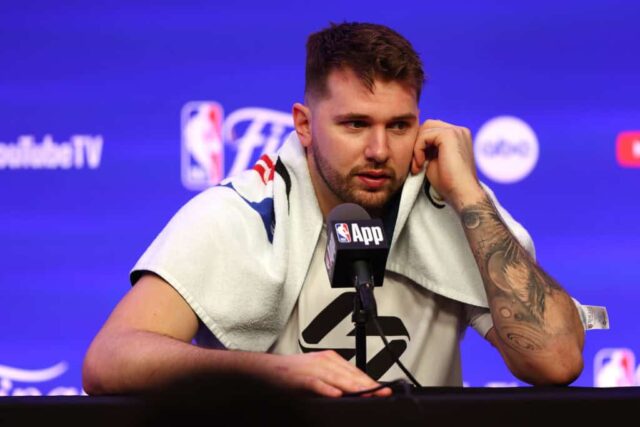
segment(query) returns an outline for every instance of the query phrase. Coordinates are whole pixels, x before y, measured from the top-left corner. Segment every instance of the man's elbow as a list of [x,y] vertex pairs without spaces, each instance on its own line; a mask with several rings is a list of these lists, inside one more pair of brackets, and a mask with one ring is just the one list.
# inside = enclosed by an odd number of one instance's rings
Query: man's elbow
[[98,351],[95,347],[94,343],[92,343],[85,356],[82,368],[82,384],[85,392],[90,395],[108,394],[108,390],[104,387],[103,370]]
[[84,358],[82,369],[82,383],[84,391],[90,395],[97,395],[114,394],[118,393],[117,380],[114,373],[120,371],[114,367],[116,366],[118,357],[110,351],[108,346],[101,337],[97,337],[91,344]]
[[105,394],[105,391],[101,384],[99,372],[99,369],[94,360],[88,357],[87,355],[84,360],[82,368],[82,383],[83,389],[87,394],[92,395],[96,395]]
[[584,368],[584,363],[581,351],[578,348],[568,354],[558,355],[545,358],[542,362],[538,361],[525,364],[512,371],[516,377],[532,385],[540,386],[547,385],[553,385],[562,386],[571,384],[580,376]]

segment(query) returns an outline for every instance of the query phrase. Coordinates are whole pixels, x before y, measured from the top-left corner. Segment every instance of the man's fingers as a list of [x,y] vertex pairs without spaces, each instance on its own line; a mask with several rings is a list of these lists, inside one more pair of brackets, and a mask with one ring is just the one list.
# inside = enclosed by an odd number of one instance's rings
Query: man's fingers
[[412,173],[417,173],[426,161],[438,158],[440,145],[444,143],[453,143],[457,144],[462,143],[467,150],[471,146],[472,142],[471,132],[467,128],[451,125],[441,121],[435,120],[428,120],[420,131],[414,148],[412,168]]
[[446,128],[444,127],[433,127],[429,128],[425,128],[420,131],[414,148],[412,166],[412,171],[414,174],[419,172],[422,168],[425,162],[425,161],[437,158],[438,150],[438,146],[441,142],[439,138],[442,134],[443,131],[451,131],[451,127]]
[[319,366],[322,370],[320,378],[325,382],[346,392],[357,392],[363,390],[377,387],[379,384],[355,366],[347,361],[334,351],[328,351],[317,355],[324,361],[323,366]]
[[416,160],[414,156],[412,159],[411,173],[416,174],[420,172],[421,170],[421,165],[420,167]]
[[349,368],[340,364],[337,364],[327,368],[323,377],[321,377],[324,381],[347,392],[356,392],[377,387],[379,384],[364,373],[356,368],[355,372]]
[[[334,351],[321,351],[302,355],[278,356],[277,362],[285,361],[287,367],[283,377],[276,378],[279,382],[287,384],[291,387],[304,390],[328,397],[338,397],[346,393],[355,393],[378,387],[378,383],[356,367],[347,361]],[[367,395],[386,396],[391,394],[390,390],[378,390]],[[274,370],[269,370],[271,376]]]
[[350,393],[358,392],[376,387],[378,384],[370,379],[371,383],[358,376],[348,373],[343,369],[334,367],[327,369],[321,368],[321,372],[309,376],[305,383],[305,387],[313,391],[321,391],[323,395],[335,395],[335,391],[330,390],[333,389],[340,391],[340,395],[345,392]]
[[422,129],[441,128],[445,128],[454,127],[456,126],[447,122],[435,119],[427,119],[421,126]]
[[315,377],[305,377],[302,382],[302,388],[320,395],[328,397],[339,397],[343,394],[342,390],[331,385],[326,383],[320,379]]
[[376,396],[381,397],[385,397],[390,396],[392,395],[392,391],[391,388],[387,387],[377,391],[375,394]]
[[416,172],[421,169],[425,161],[425,154],[424,150],[425,148],[425,143],[423,139],[419,139],[414,148],[413,158],[413,162],[415,166]]
[[336,352],[331,350],[327,352],[327,358],[331,360],[335,365],[336,367],[344,369],[351,375],[356,377],[361,378],[367,381],[375,382],[363,372],[354,365],[346,360]]
[[344,368],[353,375],[363,378],[371,382],[376,382],[369,377],[357,367],[345,359],[336,352],[332,351],[330,355],[335,361],[338,365]]

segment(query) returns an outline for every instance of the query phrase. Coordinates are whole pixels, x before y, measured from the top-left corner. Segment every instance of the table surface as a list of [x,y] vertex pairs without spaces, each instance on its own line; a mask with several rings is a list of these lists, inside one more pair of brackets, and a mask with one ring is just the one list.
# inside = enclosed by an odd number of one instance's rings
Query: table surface
[[328,425],[332,426],[383,425],[460,425],[468,423],[475,425],[514,425],[567,424],[563,419],[569,418],[569,425],[591,425],[623,421],[623,424],[635,425],[640,408],[640,387],[610,388],[558,387],[484,388],[462,388],[434,387],[419,389],[404,387],[396,389],[393,396],[386,398],[347,397],[334,399],[314,397],[302,397],[262,390],[231,391],[217,390],[213,393],[167,393],[162,395],[100,396],[32,396],[0,398],[0,425],[45,425],[61,423],[65,425],[114,425],[119,427],[129,425]]

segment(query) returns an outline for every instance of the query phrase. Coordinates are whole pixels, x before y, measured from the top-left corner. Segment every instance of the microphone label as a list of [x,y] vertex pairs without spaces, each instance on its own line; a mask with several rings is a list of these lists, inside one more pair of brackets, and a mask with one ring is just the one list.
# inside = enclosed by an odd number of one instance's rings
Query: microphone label
[[362,242],[368,246],[372,241],[377,247],[384,239],[382,232],[382,228],[378,226],[368,227],[359,227],[357,223],[352,224],[353,240],[355,242]]
[[[376,246],[380,245],[380,243],[384,241],[384,237],[382,229],[380,226],[360,226],[356,223],[336,223],[335,226],[337,238],[339,243],[355,243],[360,242],[367,246],[372,242]],[[351,231],[349,230],[349,226],[351,226]]]

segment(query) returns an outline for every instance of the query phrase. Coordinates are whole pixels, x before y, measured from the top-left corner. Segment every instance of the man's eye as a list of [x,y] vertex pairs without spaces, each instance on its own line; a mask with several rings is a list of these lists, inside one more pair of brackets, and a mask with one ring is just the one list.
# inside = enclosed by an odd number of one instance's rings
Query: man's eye
[[389,128],[397,130],[404,130],[408,128],[409,127],[409,123],[402,121],[398,121],[400,122],[395,122],[390,125]]
[[356,129],[363,128],[367,126],[367,124],[365,121],[359,120],[353,120],[351,121],[347,121],[343,123],[347,126],[347,127]]

